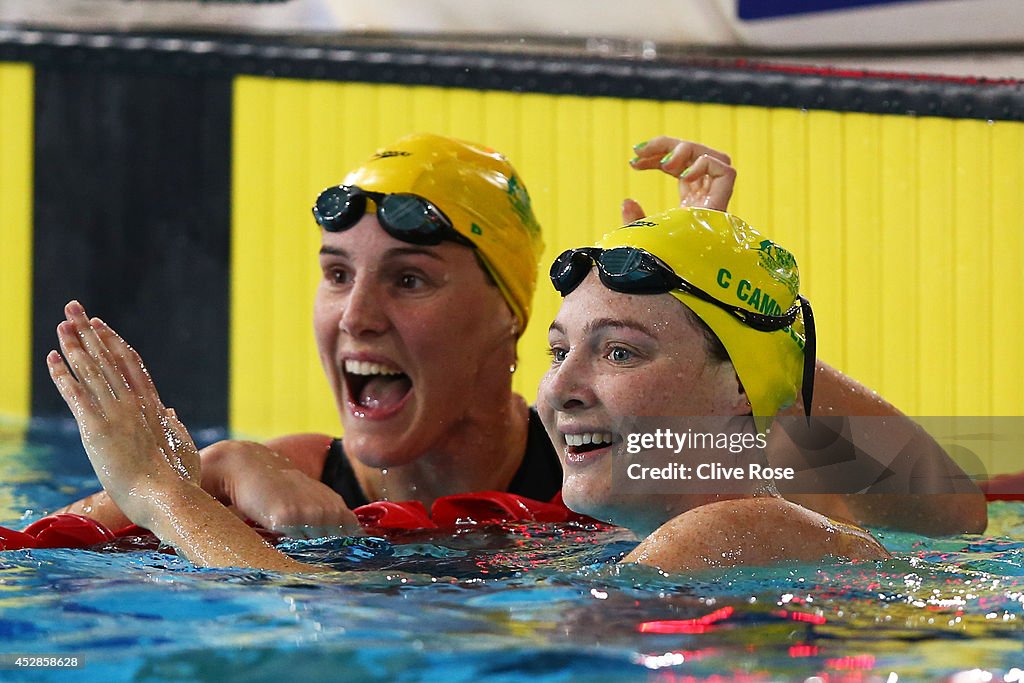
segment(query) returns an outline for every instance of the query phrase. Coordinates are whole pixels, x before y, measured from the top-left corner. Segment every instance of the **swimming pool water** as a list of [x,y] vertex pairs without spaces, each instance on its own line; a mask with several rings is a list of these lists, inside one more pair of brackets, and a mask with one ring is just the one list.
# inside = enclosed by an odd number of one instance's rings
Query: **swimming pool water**
[[[848,681],[943,680],[978,669],[977,680],[1024,680],[1024,503],[992,503],[987,534],[936,539],[880,531],[895,560],[867,564],[789,565],[694,576],[666,575],[654,569],[613,564],[636,543],[626,531],[605,527],[510,525],[381,539],[290,541],[284,549],[301,559],[329,564],[341,571],[328,577],[283,576],[253,571],[196,569],[175,556],[155,551],[26,550],[0,553],[0,654],[42,653],[80,656],[85,666],[75,670],[0,670],[0,680],[193,681],[523,681],[610,681],[797,680]],[[63,422],[36,422],[22,442],[20,429],[0,426],[0,525],[20,526],[96,487],[72,426]]]

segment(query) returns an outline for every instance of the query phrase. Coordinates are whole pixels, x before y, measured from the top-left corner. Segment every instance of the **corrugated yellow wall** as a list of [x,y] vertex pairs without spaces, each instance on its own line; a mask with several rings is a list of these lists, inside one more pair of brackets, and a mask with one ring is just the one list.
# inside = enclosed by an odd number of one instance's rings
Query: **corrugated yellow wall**
[[[627,167],[632,144],[662,133],[700,141],[731,153],[740,175],[732,210],[795,252],[818,320],[820,357],[844,369],[913,414],[1009,415],[1024,414],[1024,372],[1017,338],[1022,329],[1022,268],[1024,124],[494,92],[409,86],[309,82],[243,77],[235,84],[231,427],[246,434],[269,435],[301,430],[339,432],[338,417],[318,364],[311,328],[311,306],[317,278],[318,234],[308,210],[316,194],[377,148],[409,132],[432,131],[486,143],[508,155],[525,179],[549,245],[540,276],[544,278],[551,258],[566,247],[588,243],[619,222],[619,203],[627,195],[638,199],[650,211],[666,208],[677,201],[674,181],[656,172],[636,173]],[[546,327],[558,308],[557,298],[542,278],[533,319],[521,343],[517,388],[531,402],[546,365]]]
[[0,317],[3,326],[0,342],[0,415],[29,417],[31,404],[32,225],[33,71],[30,65],[0,62]]

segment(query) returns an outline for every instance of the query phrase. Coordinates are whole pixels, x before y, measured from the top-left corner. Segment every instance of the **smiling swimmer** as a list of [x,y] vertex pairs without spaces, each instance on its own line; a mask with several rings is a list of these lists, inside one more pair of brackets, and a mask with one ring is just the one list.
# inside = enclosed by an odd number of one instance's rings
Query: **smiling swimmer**
[[[794,257],[736,217],[713,210],[682,208],[645,218],[606,235],[596,246],[566,251],[551,266],[551,280],[564,299],[549,336],[553,364],[541,384],[537,406],[549,435],[558,448],[564,469],[563,496],[570,509],[631,528],[645,540],[625,560],[652,564],[671,571],[793,560],[812,561],[832,556],[857,560],[885,558],[889,555],[868,531],[835,521],[779,497],[772,488],[757,480],[724,492],[697,491],[682,482],[674,493],[653,494],[623,485],[612,473],[624,464],[624,440],[615,427],[637,416],[676,416],[713,417],[731,431],[753,434],[782,407],[792,403],[814,363],[810,305],[799,296],[799,275]],[[810,386],[804,387],[805,404],[810,405]]]

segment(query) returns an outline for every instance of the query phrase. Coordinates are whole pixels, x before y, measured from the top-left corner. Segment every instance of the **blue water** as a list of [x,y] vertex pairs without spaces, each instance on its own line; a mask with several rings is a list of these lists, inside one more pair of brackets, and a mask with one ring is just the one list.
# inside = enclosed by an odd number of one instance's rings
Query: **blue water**
[[[193,681],[468,681],[644,681],[803,680],[816,675],[824,681],[940,680],[978,668],[992,675],[991,680],[1013,680],[1024,664],[1024,504],[993,503],[987,534],[938,539],[879,532],[897,559],[875,564],[791,565],[694,576],[666,575],[654,569],[613,564],[636,543],[627,532],[605,527],[514,525],[387,539],[328,539],[287,543],[289,554],[338,568],[338,574],[315,578],[250,571],[198,570],[175,556],[155,551],[26,550],[0,553],[0,654],[37,653],[79,656],[85,665],[77,670],[0,670],[0,680]],[[18,428],[0,426],[0,525],[20,526],[96,487],[73,429],[67,423],[37,423],[24,441]],[[657,634],[654,622],[664,622],[676,632]]]

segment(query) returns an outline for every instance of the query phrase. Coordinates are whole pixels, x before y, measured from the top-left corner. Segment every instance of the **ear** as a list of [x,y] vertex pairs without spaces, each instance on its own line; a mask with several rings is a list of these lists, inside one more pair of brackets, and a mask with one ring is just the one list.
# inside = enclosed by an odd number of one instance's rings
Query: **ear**
[[722,373],[727,373],[727,377],[722,379],[727,385],[727,390],[724,394],[726,397],[726,406],[723,406],[730,415],[752,415],[752,407],[748,396],[732,364],[728,362],[725,362],[720,365]]
[[[746,389],[743,388],[743,383],[739,381],[739,376],[736,374],[736,395],[738,400],[742,406],[742,412],[740,415],[754,415],[754,408],[751,404],[751,397],[746,394]],[[735,376],[735,371],[732,372]]]
[[[752,405],[742,383],[736,374],[737,396],[737,401],[741,408],[741,411],[734,414],[752,415]],[[733,373],[735,376],[735,371]]]

